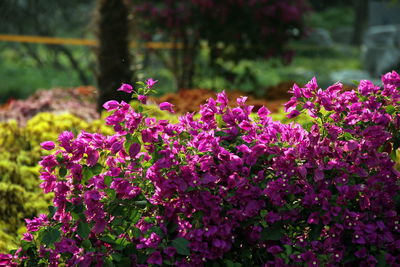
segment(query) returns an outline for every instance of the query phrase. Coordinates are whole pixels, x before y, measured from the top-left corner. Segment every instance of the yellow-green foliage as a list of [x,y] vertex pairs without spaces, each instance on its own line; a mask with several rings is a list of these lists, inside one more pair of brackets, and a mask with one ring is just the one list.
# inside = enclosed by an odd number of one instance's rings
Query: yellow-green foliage
[[395,163],[396,161],[395,167],[399,172],[400,170],[400,149],[397,149],[395,153]]
[[108,135],[113,133],[112,128],[105,126],[104,121],[100,120],[93,121],[89,123],[72,115],[67,113],[61,114],[43,113],[39,113],[28,121],[25,127],[19,127],[16,121],[0,122],[0,241],[0,251],[7,251],[10,247],[14,247],[18,231],[24,227],[24,218],[31,218],[47,210],[47,206],[51,203],[52,198],[52,194],[44,195],[39,186],[41,182],[39,178],[39,173],[40,167],[38,164],[42,156],[48,153],[39,146],[41,142],[49,140],[56,140],[60,133],[67,130],[77,133],[83,130],[90,132],[99,132]]
[[5,182],[0,182],[0,251],[6,251],[16,245],[18,241],[17,233],[24,229],[24,218],[31,218],[38,215],[41,212],[45,211],[52,197],[51,194],[45,196],[42,192],[29,192],[22,186]]

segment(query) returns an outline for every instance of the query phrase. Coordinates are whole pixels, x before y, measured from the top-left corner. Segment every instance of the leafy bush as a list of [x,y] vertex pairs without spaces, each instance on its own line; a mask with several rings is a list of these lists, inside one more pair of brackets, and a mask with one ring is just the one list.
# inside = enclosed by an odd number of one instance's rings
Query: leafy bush
[[[27,231],[19,249],[0,257],[3,263],[13,266],[56,266],[61,263],[71,266],[105,265],[110,266],[296,266],[368,266],[385,265],[396,266],[400,264],[399,172],[394,169],[392,157],[400,145],[400,75],[393,71],[382,77],[383,87],[376,86],[369,81],[361,80],[357,91],[341,92],[342,85],[338,83],[324,90],[319,88],[314,77],[304,88],[292,87],[293,98],[284,106],[290,118],[296,117],[302,112],[308,113],[314,123],[308,131],[297,124],[284,124],[272,120],[266,108],[260,108],[255,119],[250,118],[252,107],[245,104],[246,97],[237,99],[238,107],[230,108],[225,93],[220,93],[200,108],[200,119],[194,119],[192,114],[183,115],[176,124],[147,117],[141,105],[134,109],[125,102],[109,101],[103,106],[113,113],[106,118],[107,125],[113,126],[116,133],[112,136],[83,132],[76,136],[67,130],[59,135],[57,145],[50,140],[41,146],[54,152],[41,160],[41,186],[45,192],[55,192],[54,205],[49,207],[49,213],[27,221]],[[144,83],[137,96],[141,98],[151,89]],[[173,112],[172,105],[165,102],[160,104],[161,109]]]

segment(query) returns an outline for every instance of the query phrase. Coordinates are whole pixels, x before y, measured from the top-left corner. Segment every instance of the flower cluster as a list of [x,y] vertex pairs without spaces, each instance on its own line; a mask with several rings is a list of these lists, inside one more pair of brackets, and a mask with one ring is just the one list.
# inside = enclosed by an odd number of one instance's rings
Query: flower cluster
[[[399,147],[400,109],[400,75],[394,72],[382,76],[383,88],[362,80],[357,91],[342,91],[342,85],[338,83],[324,90],[319,87],[315,78],[302,88],[294,85],[292,91],[294,96],[285,106],[291,118],[305,111],[315,120],[309,130],[297,124],[284,124],[272,120],[266,107],[259,109],[256,116],[251,115],[253,107],[246,105],[246,97],[237,99],[237,106],[230,109],[225,93],[220,93],[201,107],[198,117],[190,113],[180,117],[179,123],[153,119],[126,103],[108,102],[104,106],[113,113],[105,121],[117,132],[111,136],[82,132],[75,138],[71,132],[63,132],[59,137],[54,153],[44,157],[40,163],[42,167],[42,188],[47,192],[55,192],[54,207],[49,207],[49,215],[27,221],[29,233],[25,235],[19,250],[7,255],[1,255],[0,262],[10,265],[58,266],[61,262],[68,266],[112,266],[117,265],[146,266],[208,266],[212,264],[227,266],[383,266],[400,266],[400,207],[399,174],[391,157]],[[140,83],[143,87],[134,96],[146,95],[152,84]],[[43,148],[52,149],[54,144],[46,141]],[[165,103],[161,107],[173,111],[173,107]]]

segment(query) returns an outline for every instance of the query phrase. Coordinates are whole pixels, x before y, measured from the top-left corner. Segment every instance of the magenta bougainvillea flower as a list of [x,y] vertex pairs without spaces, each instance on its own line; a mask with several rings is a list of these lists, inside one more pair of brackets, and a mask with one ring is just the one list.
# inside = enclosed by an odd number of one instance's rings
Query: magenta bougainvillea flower
[[133,87],[129,84],[122,84],[121,87],[116,91],[122,91],[128,93],[132,93],[133,89]]
[[44,142],[43,142],[40,144],[43,149],[47,150],[51,150],[55,148],[55,143],[51,141],[46,141]]
[[175,106],[168,102],[163,102],[159,104],[160,110],[164,110],[169,111],[169,112],[174,113],[173,106]]
[[110,100],[103,104],[103,107],[108,111],[114,110],[118,108],[119,106],[119,102],[114,100]]
[[159,81],[156,80],[151,79],[153,78],[149,78],[146,82],[147,87],[150,89]]
[[[244,266],[400,266],[400,174],[393,159],[400,145],[400,76],[394,71],[382,77],[382,87],[367,81],[361,81],[357,90],[343,91],[340,82],[322,90],[314,77],[303,89],[296,85],[292,87],[293,96],[285,107],[291,118],[303,113],[310,116],[311,125],[285,124],[271,119],[269,110],[263,107],[255,115],[242,97],[238,99],[236,107],[230,108],[224,91],[202,105],[198,117],[190,113],[181,116],[176,124],[148,117],[124,102],[110,102],[104,106],[111,111],[105,122],[114,127],[115,132],[112,136],[83,132],[75,136],[70,132],[61,133],[53,153],[42,158],[40,179],[45,193],[54,192],[53,206],[49,208],[49,214],[26,220],[28,233],[24,234],[20,249],[8,254],[0,254],[0,264],[8,266],[99,266],[103,265],[120,266]],[[164,102],[159,109],[172,111],[172,104]]]
[[147,96],[143,95],[138,95],[138,97],[137,97],[139,102],[143,103],[141,104],[146,104],[147,100]]

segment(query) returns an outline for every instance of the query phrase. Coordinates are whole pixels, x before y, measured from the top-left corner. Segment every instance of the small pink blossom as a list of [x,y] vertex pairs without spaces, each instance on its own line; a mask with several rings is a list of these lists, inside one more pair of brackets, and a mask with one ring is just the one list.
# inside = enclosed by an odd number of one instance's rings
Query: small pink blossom
[[146,83],[146,84],[150,90],[158,81],[156,80],[151,79],[153,78],[149,78]]
[[120,88],[116,90],[118,91],[122,91],[128,93],[132,93],[133,89],[133,87],[129,84],[122,84]]
[[146,104],[147,100],[147,96],[143,95],[138,95],[138,101],[142,103],[142,104]]
[[162,257],[160,252],[158,251],[154,251],[156,252],[153,252],[150,256],[147,261],[147,263],[151,264],[155,264],[160,265],[162,264]]
[[103,107],[108,111],[110,111],[118,108],[119,107],[119,103],[115,100],[110,100],[103,104]]
[[165,110],[170,112],[171,113],[175,113],[173,109],[171,109],[175,106],[174,105],[168,102],[163,102],[159,104],[160,110]]
[[54,142],[50,141],[47,141],[43,142],[40,144],[43,149],[47,150],[51,150],[55,148],[55,146]]

